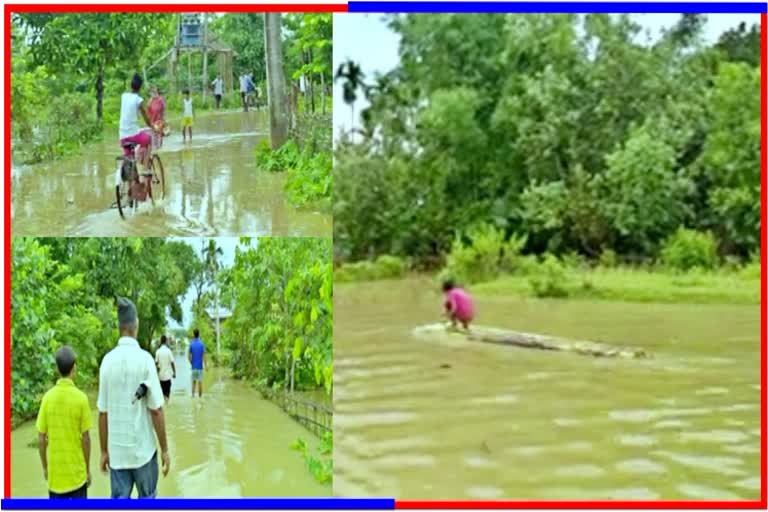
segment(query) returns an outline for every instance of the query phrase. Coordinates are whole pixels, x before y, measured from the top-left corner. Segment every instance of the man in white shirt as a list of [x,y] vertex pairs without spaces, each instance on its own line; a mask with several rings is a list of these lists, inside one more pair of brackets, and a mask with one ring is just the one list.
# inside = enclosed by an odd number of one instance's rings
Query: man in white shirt
[[160,346],[156,351],[155,362],[157,366],[161,389],[165,398],[166,405],[170,398],[172,379],[176,379],[176,371],[174,357],[172,352],[168,346],[167,336],[161,335]]
[[142,164],[146,166],[147,162],[147,152],[148,148],[151,143],[151,137],[148,132],[141,130],[139,126],[139,113],[148,127],[152,126],[144,106],[142,97],[139,95],[143,82],[142,78],[136,73],[131,80],[131,92],[126,92],[121,95],[121,108],[119,124],[119,135],[120,143],[123,148],[125,156],[129,156],[130,150],[126,145],[132,143],[140,146],[139,159]]
[[214,91],[214,95],[216,103],[216,110],[220,109],[220,104],[223,93],[223,82],[219,73],[216,78],[212,83]]
[[136,339],[139,323],[136,308],[130,300],[118,297],[118,318],[120,337],[117,346],[103,358],[100,369],[97,405],[99,412],[99,428],[102,472],[110,471],[111,493],[112,498],[129,498],[135,484],[140,498],[152,498],[156,496],[158,473],[156,432],[161,451],[163,476],[167,475],[170,466],[163,411],[163,396],[152,356],[140,347]]

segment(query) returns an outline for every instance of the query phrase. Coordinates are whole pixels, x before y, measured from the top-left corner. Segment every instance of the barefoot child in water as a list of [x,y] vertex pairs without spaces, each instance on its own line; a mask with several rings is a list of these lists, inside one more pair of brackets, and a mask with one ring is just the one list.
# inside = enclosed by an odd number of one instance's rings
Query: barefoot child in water
[[472,299],[466,291],[461,288],[456,286],[451,280],[446,280],[443,284],[443,291],[445,295],[445,305],[446,315],[451,321],[453,327],[457,327],[457,322],[461,323],[465,330],[469,330],[469,325],[474,316],[474,308]]

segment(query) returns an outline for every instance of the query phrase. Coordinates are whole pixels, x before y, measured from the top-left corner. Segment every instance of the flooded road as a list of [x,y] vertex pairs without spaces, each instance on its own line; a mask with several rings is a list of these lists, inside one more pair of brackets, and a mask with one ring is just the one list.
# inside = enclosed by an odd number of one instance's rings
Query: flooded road
[[[316,443],[315,437],[292,420],[275,405],[261,397],[256,391],[239,381],[229,378],[223,370],[214,369],[204,372],[203,399],[190,397],[191,376],[188,362],[182,357],[176,356],[177,376],[172,385],[172,395],[165,412],[166,428],[172,468],[166,478],[160,477],[157,491],[160,497],[180,496],[189,497],[331,496],[331,487],[318,484],[306,468],[299,454],[289,448],[298,437],[304,439],[314,451]],[[38,436],[32,420],[11,432],[11,496],[16,497],[31,497],[48,496],[36,447],[27,446]],[[108,497],[110,492],[109,477],[98,470],[99,459],[97,411],[94,394],[91,398],[91,407],[94,414],[94,426],[91,432],[92,445],[91,468],[93,479],[89,497]]]
[[159,153],[164,165],[166,180],[166,197],[153,206],[148,202],[141,204],[137,212],[125,220],[120,219],[117,210],[111,207],[114,201],[114,176],[117,165],[115,158],[122,153],[115,139],[109,132],[104,136],[105,141],[85,147],[80,155],[31,166],[13,166],[12,171],[12,199],[11,203],[12,233],[18,236],[331,236],[331,215],[307,210],[297,210],[283,198],[284,175],[257,170],[253,151],[261,139],[269,136],[268,118],[266,112],[225,112],[198,115],[195,120],[192,141],[183,144],[178,122],[172,123],[174,130],[166,139]]
[[655,356],[649,360],[600,359],[572,354],[466,342],[436,342],[412,336],[415,327],[440,321],[441,299],[433,280],[407,280],[335,286],[334,487],[336,495],[382,495],[416,499],[760,499],[760,321],[759,306],[639,304],[578,301],[532,300],[498,297],[477,297],[478,324],[645,348]]

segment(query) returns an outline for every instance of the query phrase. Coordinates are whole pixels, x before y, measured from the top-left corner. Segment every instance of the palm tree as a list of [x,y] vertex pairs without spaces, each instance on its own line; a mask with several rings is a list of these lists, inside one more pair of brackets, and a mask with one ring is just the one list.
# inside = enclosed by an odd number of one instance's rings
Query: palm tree
[[344,102],[350,106],[351,110],[351,121],[350,130],[354,130],[354,104],[357,99],[357,93],[358,89],[362,89],[365,94],[366,88],[364,81],[365,75],[359,65],[351,60],[347,60],[338,67],[334,80],[344,79],[343,88],[343,96]]

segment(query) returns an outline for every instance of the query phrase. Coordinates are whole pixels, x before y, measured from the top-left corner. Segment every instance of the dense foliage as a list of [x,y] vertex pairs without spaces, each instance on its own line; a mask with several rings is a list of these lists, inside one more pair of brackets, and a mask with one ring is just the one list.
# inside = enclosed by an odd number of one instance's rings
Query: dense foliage
[[287,199],[296,206],[314,205],[324,207],[329,207],[332,191],[332,153],[329,145],[324,145],[321,141],[329,137],[331,130],[330,117],[320,116],[316,122],[306,121],[313,127],[309,130],[308,140],[303,141],[301,146],[291,139],[276,150],[272,150],[268,141],[265,138],[256,150],[256,163],[259,168],[271,172],[286,172],[285,190]]
[[256,246],[237,251],[235,264],[225,277],[226,284],[222,296],[224,303],[233,308],[232,315],[223,327],[226,343],[231,352],[231,367],[236,375],[257,380],[261,385],[291,390],[324,387],[329,394],[332,387],[332,328],[333,322],[331,240],[320,238],[259,238]]
[[78,384],[87,386],[95,382],[102,356],[113,347],[117,339],[115,296],[125,296],[135,301],[140,319],[139,343],[149,349],[150,341],[164,329],[168,317],[182,321],[180,301],[191,283],[196,256],[190,246],[182,242],[166,241],[159,238],[57,238],[45,239],[13,238],[11,246],[11,411],[14,418],[23,418],[36,412],[42,393],[55,382],[56,372],[53,355],[58,346],[65,344],[73,346],[78,356]]
[[[681,228],[712,232],[720,253],[745,258],[759,248],[760,164],[759,29],[728,31],[713,48],[702,45],[700,34],[706,20],[702,15],[686,15],[657,41],[645,41],[638,25],[626,16],[594,15],[391,15],[390,26],[400,37],[400,63],[394,70],[367,83],[352,62],[338,70],[350,104],[361,90],[371,105],[362,113],[362,133],[348,134],[340,139],[334,170],[334,253],[343,261],[354,261],[386,254],[412,258],[422,266],[442,262],[449,251],[455,261],[480,225],[491,222],[500,245],[513,234],[526,240],[522,252],[564,254],[575,251],[588,257],[642,261],[661,257],[662,243]],[[488,258],[502,258],[503,249]]]

